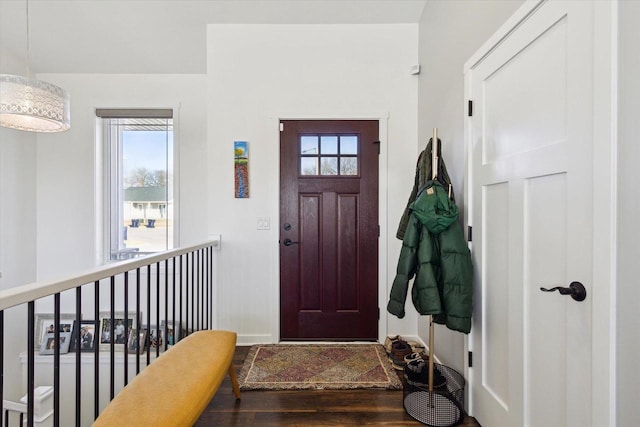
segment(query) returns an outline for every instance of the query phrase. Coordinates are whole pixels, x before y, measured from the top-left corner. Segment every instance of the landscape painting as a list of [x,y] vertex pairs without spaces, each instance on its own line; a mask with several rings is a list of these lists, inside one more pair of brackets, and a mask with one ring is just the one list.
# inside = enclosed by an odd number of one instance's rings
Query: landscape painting
[[234,171],[235,193],[235,198],[249,198],[249,185],[248,162],[248,143],[245,141],[234,141]]

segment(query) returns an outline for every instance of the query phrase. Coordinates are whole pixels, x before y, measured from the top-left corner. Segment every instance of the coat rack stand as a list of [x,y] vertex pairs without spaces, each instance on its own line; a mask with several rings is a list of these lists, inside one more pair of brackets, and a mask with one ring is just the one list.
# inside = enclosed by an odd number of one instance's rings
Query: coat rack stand
[[[434,356],[434,350],[435,340],[434,335],[435,329],[433,319],[433,315],[431,315],[429,321],[430,324],[429,329],[429,357],[428,366],[429,372],[428,389],[431,395],[433,392],[433,382],[434,364],[433,360]],[[433,182],[437,179],[438,167],[438,129],[434,127],[433,131],[432,146],[432,171],[431,178]],[[430,404],[433,405],[433,400],[430,398]]]
[[[465,381],[462,375],[453,369],[439,364],[437,370],[446,380],[446,386],[434,390],[434,372],[436,368],[434,364],[435,330],[433,314],[429,318],[429,344],[428,367],[428,386],[427,390],[407,385],[404,397],[404,406],[406,413],[416,420],[426,425],[434,427],[451,427],[460,424],[464,418],[464,391]],[[439,160],[438,128],[433,128],[431,159],[431,180],[438,180]],[[451,185],[448,191],[451,198]]]

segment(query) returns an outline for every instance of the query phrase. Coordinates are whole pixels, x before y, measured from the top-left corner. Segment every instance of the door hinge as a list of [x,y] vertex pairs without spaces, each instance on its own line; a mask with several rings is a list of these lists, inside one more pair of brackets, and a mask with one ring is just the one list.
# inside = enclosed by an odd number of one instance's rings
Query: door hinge
[[373,141],[373,144],[377,144],[378,148],[378,156],[380,153],[380,146],[381,142],[379,140],[377,141]]
[[468,115],[469,117],[473,116],[473,104],[472,100],[468,100]]
[[284,130],[284,123],[282,122],[281,121],[279,125],[280,127],[280,132],[283,132]]
[[468,234],[467,238],[468,242],[472,242],[472,226],[468,226]]
[[377,311],[378,320],[380,320],[380,309],[378,306]]
[[468,366],[470,369],[473,365],[473,360],[472,351],[468,351]]
[[380,225],[378,225],[378,237],[380,237]]

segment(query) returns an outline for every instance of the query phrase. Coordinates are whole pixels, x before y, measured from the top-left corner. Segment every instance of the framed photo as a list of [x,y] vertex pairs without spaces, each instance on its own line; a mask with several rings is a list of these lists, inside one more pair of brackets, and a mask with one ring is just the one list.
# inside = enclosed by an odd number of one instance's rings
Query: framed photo
[[[82,352],[91,352],[95,350],[96,342],[96,322],[93,320],[82,320],[79,327],[80,329],[80,348]],[[69,349],[70,352],[75,352],[77,347],[77,342],[75,332],[72,335],[70,344]],[[76,321],[74,322],[74,332],[78,326]]]
[[[113,340],[116,345],[115,348],[120,351],[126,347],[130,329],[136,329],[138,323],[135,318],[137,313],[133,312],[129,312],[126,317],[124,311],[114,312]],[[111,312],[100,312],[99,318],[100,322],[99,339],[100,349],[104,351],[109,351],[112,338],[111,316]],[[125,316],[127,319],[127,323],[125,326]]]
[[146,347],[147,333],[147,329],[131,329],[129,335],[127,346],[128,353],[134,353],[143,354]]
[[161,328],[160,329],[155,325],[151,325],[147,328],[148,332],[148,339],[147,337],[149,351],[154,350],[154,352],[156,348],[160,348],[160,350],[164,350],[164,334]]
[[[35,324],[35,340],[34,344],[36,349],[41,348],[43,340],[46,334],[55,332],[54,329],[54,313],[36,313]],[[59,329],[61,333],[68,332],[73,332],[73,326],[77,315],[69,313],[60,313],[60,324]]]
[[166,339],[168,347],[173,346],[183,335],[179,320],[175,322],[175,331],[174,328],[174,322],[171,320],[166,321],[164,319],[161,323],[161,333]]
[[[40,355],[54,354],[56,346],[55,333],[46,333],[43,338],[40,350]],[[59,343],[60,354],[68,353],[71,339],[71,332],[60,332]]]

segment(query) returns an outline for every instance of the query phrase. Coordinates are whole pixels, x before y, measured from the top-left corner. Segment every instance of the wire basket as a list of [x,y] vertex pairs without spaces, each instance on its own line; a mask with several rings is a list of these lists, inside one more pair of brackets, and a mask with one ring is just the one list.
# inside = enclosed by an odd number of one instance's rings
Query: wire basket
[[446,366],[434,363],[434,370],[438,370],[446,380],[446,384],[438,388],[434,388],[433,392],[429,392],[426,385],[423,387],[412,384],[406,383],[404,389],[404,398],[403,403],[406,413],[416,420],[426,425],[434,427],[451,427],[460,424],[464,418],[464,395],[465,381],[462,375],[453,369]]

